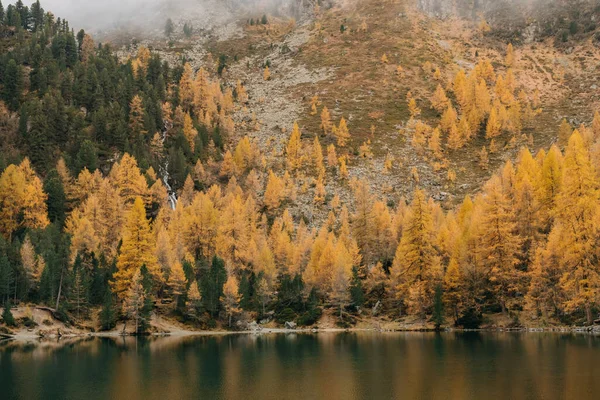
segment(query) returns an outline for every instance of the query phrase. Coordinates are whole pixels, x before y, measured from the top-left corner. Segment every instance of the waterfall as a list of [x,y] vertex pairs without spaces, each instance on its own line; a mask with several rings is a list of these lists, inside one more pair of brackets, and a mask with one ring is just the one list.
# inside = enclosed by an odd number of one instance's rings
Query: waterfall
[[[177,199],[176,194],[169,183],[169,178],[170,178],[168,170],[169,162],[168,158],[164,157],[162,165],[159,165],[159,173],[165,186],[167,190],[168,196],[168,201],[170,206],[172,210],[175,210],[177,203]],[[165,121],[163,129],[161,133],[161,142],[164,146],[166,140],[167,134],[171,127],[167,120]]]

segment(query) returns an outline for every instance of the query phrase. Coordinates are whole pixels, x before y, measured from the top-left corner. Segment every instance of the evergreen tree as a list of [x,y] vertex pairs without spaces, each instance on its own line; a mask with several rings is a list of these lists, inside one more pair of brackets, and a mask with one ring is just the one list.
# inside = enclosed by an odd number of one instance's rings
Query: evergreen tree
[[10,110],[15,111],[19,109],[23,83],[21,67],[17,65],[16,61],[14,59],[10,59],[6,65],[3,76],[2,98],[8,106]]
[[11,287],[14,281],[14,272],[12,267],[8,258],[5,254],[0,254],[0,302],[6,303],[9,299],[12,292]]
[[2,319],[4,323],[8,326],[12,327],[16,326],[16,324],[15,320],[11,311],[11,304],[10,300],[9,300],[5,302],[5,304],[4,309],[2,315]]
[[221,306],[221,298],[223,294],[223,287],[227,278],[224,261],[220,258],[214,255],[210,266],[206,270],[201,272],[201,289],[203,306],[214,319],[220,310]]
[[364,296],[362,282],[358,273],[358,269],[355,265],[352,269],[352,279],[350,288],[350,292],[352,304],[356,307],[361,307],[364,303]]
[[116,312],[112,293],[110,291],[106,291],[105,297],[101,312],[99,316],[100,320],[101,329],[105,331],[113,329],[116,325],[117,320],[117,316]]
[[168,18],[165,24],[164,33],[165,31],[165,36],[170,37],[174,32],[174,24],[171,18]]
[[66,197],[63,185],[61,178],[56,169],[53,169],[48,173],[44,182],[44,191],[48,196],[46,201],[48,212],[48,217],[51,223],[57,222],[61,226],[65,219]]
[[434,323],[437,331],[442,326],[445,322],[444,312],[443,295],[443,289],[441,284],[437,284],[435,288],[434,297],[434,303],[432,319]]

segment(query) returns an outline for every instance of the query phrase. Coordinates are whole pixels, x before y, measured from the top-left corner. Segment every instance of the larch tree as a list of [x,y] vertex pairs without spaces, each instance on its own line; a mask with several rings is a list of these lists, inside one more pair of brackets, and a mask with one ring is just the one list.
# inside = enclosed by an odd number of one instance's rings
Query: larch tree
[[228,324],[231,328],[232,319],[233,315],[240,311],[239,307],[240,301],[239,286],[237,278],[233,274],[229,274],[228,278],[223,287],[223,294],[221,300],[225,309],[228,319]]
[[523,274],[517,269],[519,251],[521,244],[521,239],[517,233],[517,228],[513,216],[513,210],[510,202],[503,190],[501,180],[496,176],[487,183],[484,189],[484,196],[482,200],[482,214],[481,227],[478,238],[481,248],[481,262],[483,269],[488,275],[492,290],[498,303],[502,308],[503,313],[506,313],[514,297],[523,290]]
[[[403,225],[402,237],[396,251],[391,271],[396,287],[397,298],[405,303],[410,297],[409,292],[411,288],[428,291],[434,289],[430,287],[432,271],[436,264],[437,253],[434,246],[433,227],[433,220],[430,209],[423,191],[417,190],[414,194],[409,213]],[[426,297],[421,297],[422,302],[416,305],[415,314],[423,315],[428,305]]]
[[148,132],[145,128],[145,112],[142,100],[139,95],[135,95],[131,101],[130,105],[129,122],[130,136],[133,142],[141,139],[139,138],[144,138]]
[[15,230],[22,226],[27,228],[36,229],[40,229],[46,227],[49,223],[47,215],[47,195],[44,193],[41,181],[33,171],[27,159],[18,167],[12,164],[7,167],[0,176],[0,232],[10,241]]
[[448,98],[445,91],[439,83],[435,92],[430,100],[433,108],[440,113],[447,109],[448,105]]
[[194,280],[190,283],[186,299],[187,299],[186,303],[187,311],[188,315],[193,318],[197,318],[200,314],[201,304],[201,294],[199,289],[198,282]]
[[195,150],[195,141],[198,133],[194,126],[193,121],[189,113],[186,113],[184,119],[183,133],[185,137],[192,152]]
[[335,260],[333,265],[333,269],[331,273],[331,285],[330,298],[333,304],[334,304],[339,308],[340,318],[342,318],[344,307],[350,303],[350,289],[352,274],[353,261],[350,253],[342,241],[339,239],[335,247]]
[[143,278],[140,272],[140,268],[137,268],[131,279],[129,286],[123,294],[124,303],[123,301],[123,312],[130,318],[134,320],[135,324],[135,333],[139,333],[140,324],[143,322],[144,315],[143,311],[146,301],[146,297],[145,290],[142,283]]
[[587,323],[591,325],[593,321],[592,308],[599,303],[600,283],[600,267],[598,261],[598,249],[597,244],[600,239],[600,215],[598,203],[598,184],[589,157],[589,153],[579,132],[576,130],[569,140],[564,159],[564,168],[562,185],[556,201],[556,211],[555,224],[553,230],[560,232],[560,238],[561,248],[559,260],[563,273],[561,284],[566,296],[563,306],[569,312],[581,309],[585,311]]
[[327,135],[332,132],[332,127],[331,116],[327,107],[323,107],[323,109],[321,113],[321,122],[320,127],[323,133],[323,135]]
[[184,111],[190,112],[194,101],[194,74],[191,66],[189,63],[185,63],[183,73],[179,82],[179,102]]
[[486,128],[486,138],[490,139],[496,137],[501,134],[502,124],[500,120],[499,120],[497,111],[494,106],[491,110],[487,123]]
[[185,293],[186,289],[187,280],[184,272],[183,267],[181,262],[175,262],[172,266],[169,276],[168,285],[174,298],[176,304],[177,304],[181,296]]
[[293,128],[286,148],[287,164],[291,171],[298,169],[302,163],[302,157],[301,134],[300,129],[297,123],[298,122],[294,122]]
[[440,121],[440,126],[443,132],[448,133],[453,125],[456,125],[458,122],[458,117],[456,111],[450,102],[448,102],[448,106],[444,112]]
[[456,258],[451,258],[443,280],[444,296],[444,300],[448,308],[452,310],[452,314],[455,324],[458,321],[460,313],[462,310],[463,292],[463,288],[462,284],[463,278],[461,274],[460,265]]
[[282,179],[275,174],[270,169],[264,197],[264,202],[267,208],[271,210],[277,209],[280,205],[283,197],[284,185]]
[[131,284],[135,273],[142,265],[146,265],[149,271],[156,280],[160,281],[160,271],[154,250],[155,244],[153,236],[147,219],[143,201],[137,196],[131,209],[128,214],[126,223],[124,227],[122,244],[117,262],[117,270],[113,277],[114,280],[112,284],[114,292],[122,299],[126,297],[126,292]]
[[506,68],[510,68],[514,66],[515,60],[514,49],[512,43],[508,43],[506,50],[505,63]]

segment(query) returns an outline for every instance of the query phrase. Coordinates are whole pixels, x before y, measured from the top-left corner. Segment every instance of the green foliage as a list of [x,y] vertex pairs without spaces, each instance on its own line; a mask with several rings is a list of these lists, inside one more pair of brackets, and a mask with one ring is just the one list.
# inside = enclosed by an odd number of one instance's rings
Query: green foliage
[[8,106],[10,110],[14,111],[18,110],[23,89],[22,72],[21,68],[14,59],[10,59],[4,71],[2,82],[2,98]]
[[185,23],[183,28],[183,32],[186,37],[189,38],[192,36],[193,32],[193,26],[189,23]]
[[138,329],[138,333],[142,333],[147,331],[149,327],[150,315],[154,307],[154,299],[153,295],[154,291],[154,286],[153,279],[151,275],[148,270],[147,266],[144,264],[140,269],[141,274],[142,284],[145,293],[144,302],[140,315],[140,323]]
[[16,326],[16,324],[15,320],[11,311],[11,304],[10,300],[5,303],[4,309],[2,315],[2,319],[4,323],[8,326]]
[[14,281],[14,274],[13,269],[8,258],[5,254],[0,253],[0,302],[5,302],[9,299],[11,292],[11,287]]
[[480,311],[474,308],[469,308],[464,311],[458,320],[457,325],[462,327],[465,329],[478,329],[483,322],[483,316]]
[[98,161],[97,152],[95,147],[93,143],[89,140],[84,140],[77,154],[77,164],[78,170],[82,170],[86,167],[90,172],[94,172],[98,166]]
[[439,330],[441,326],[445,323],[444,309],[443,296],[443,289],[441,284],[437,284],[435,288],[434,299],[434,307],[433,311],[432,320],[435,324],[436,330]]
[[244,310],[250,311],[254,309],[254,289],[256,278],[254,272],[247,273],[249,272],[244,271],[241,275],[239,286],[239,293],[241,297],[240,302],[240,307]]
[[100,320],[101,329],[105,331],[113,329],[116,326],[117,318],[113,296],[111,292],[107,290],[105,297],[102,309],[99,316]]
[[48,196],[46,203],[48,208],[48,216],[51,222],[57,222],[62,226],[65,219],[65,208],[66,198],[62,182],[56,169],[52,169],[47,175],[44,181],[44,191]]
[[362,286],[362,282],[359,276],[358,272],[358,268],[355,266],[352,271],[352,279],[350,289],[350,293],[352,302],[355,307],[361,307],[364,303],[364,294]]
[[200,269],[200,285],[201,289],[203,306],[212,317],[216,318],[221,308],[221,297],[223,294],[223,287],[227,278],[227,273],[225,269],[225,265],[224,260],[216,256],[214,256],[210,265]]
[[174,24],[171,18],[170,18],[166,20],[164,31],[166,36],[169,37],[174,33]]

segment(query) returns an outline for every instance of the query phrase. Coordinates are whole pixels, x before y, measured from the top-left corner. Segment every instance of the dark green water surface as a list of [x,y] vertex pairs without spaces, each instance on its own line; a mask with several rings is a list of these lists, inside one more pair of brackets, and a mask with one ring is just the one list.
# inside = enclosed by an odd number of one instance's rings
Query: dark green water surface
[[15,342],[0,343],[0,400],[21,399],[75,399],[80,400],[113,399],[137,400],[168,399],[481,399],[600,399],[600,337],[570,334],[532,333],[341,333],[309,334],[236,335],[207,337],[121,338],[97,338],[81,340],[24,344]]

